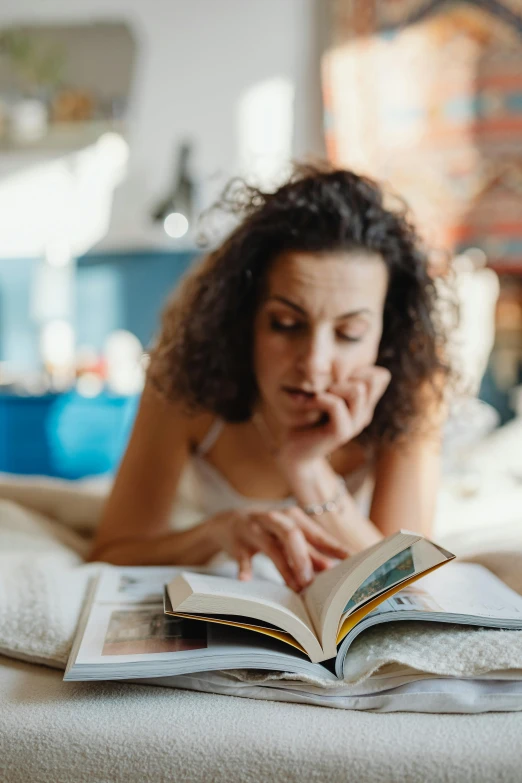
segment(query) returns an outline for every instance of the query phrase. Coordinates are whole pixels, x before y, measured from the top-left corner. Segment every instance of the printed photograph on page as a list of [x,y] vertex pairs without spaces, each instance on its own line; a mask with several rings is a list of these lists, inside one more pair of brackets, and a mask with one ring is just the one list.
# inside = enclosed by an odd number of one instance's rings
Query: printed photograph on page
[[112,611],[103,644],[102,656],[119,655],[137,655],[189,651],[207,648],[207,632],[205,623],[165,616],[162,606],[142,609],[117,609]]

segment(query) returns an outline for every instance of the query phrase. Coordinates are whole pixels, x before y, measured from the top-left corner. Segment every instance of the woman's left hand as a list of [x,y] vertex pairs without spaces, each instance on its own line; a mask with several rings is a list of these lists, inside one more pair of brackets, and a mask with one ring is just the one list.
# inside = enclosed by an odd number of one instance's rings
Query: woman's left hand
[[376,406],[390,382],[391,374],[387,369],[375,365],[359,370],[343,383],[333,386],[327,391],[310,400],[310,414],[316,413],[317,422],[305,427],[289,431],[278,453],[278,461],[283,469],[293,470],[299,465],[314,463],[326,457],[361,433],[372,420]]

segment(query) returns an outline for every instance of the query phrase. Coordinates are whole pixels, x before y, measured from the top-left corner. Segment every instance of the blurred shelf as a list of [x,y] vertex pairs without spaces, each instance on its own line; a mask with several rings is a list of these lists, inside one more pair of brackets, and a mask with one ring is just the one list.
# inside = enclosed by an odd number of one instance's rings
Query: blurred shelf
[[15,156],[24,155],[28,153],[45,155],[49,153],[65,153],[86,147],[96,142],[104,133],[113,132],[123,135],[125,130],[125,125],[123,121],[99,120],[98,121],[51,124],[45,136],[33,142],[17,142],[7,138],[0,138],[0,155]]

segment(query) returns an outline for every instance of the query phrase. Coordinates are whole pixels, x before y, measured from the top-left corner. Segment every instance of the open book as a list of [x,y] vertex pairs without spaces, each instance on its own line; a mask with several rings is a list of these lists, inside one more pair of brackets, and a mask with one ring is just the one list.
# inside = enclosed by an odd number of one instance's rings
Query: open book
[[338,646],[359,621],[381,602],[402,588],[453,559],[454,555],[418,534],[400,531],[358,554],[343,561],[333,568],[318,575],[311,585],[299,595],[285,586],[262,580],[246,582],[205,574],[183,572],[167,585],[165,591],[165,612],[170,615],[241,627],[267,635],[291,645],[307,655],[313,663],[336,658]]
[[[170,682],[169,678],[206,672],[236,669],[284,671],[301,678],[335,682],[350,678],[351,662],[357,660],[358,635],[375,625],[375,631],[386,635],[389,622],[412,620],[522,630],[522,598],[481,565],[447,561],[453,556],[417,535],[402,533],[318,576],[305,595],[298,596],[275,582],[243,583],[208,575],[208,569],[198,568],[101,566],[87,597],[65,674],[64,680],[95,680],[134,679]],[[164,591],[167,583],[174,602],[198,595],[208,613],[208,592],[211,587],[212,614],[185,612],[190,618],[164,614]],[[359,694],[401,686],[406,681],[427,676],[419,673],[395,676],[377,673],[357,689]],[[311,653],[321,657],[330,655],[329,662],[313,663],[304,649],[312,639]],[[311,625],[313,614],[325,637],[316,634]],[[238,598],[248,602],[248,616],[235,614],[245,608]],[[189,585],[205,588],[205,592],[193,593]],[[211,616],[212,622],[200,621]]]

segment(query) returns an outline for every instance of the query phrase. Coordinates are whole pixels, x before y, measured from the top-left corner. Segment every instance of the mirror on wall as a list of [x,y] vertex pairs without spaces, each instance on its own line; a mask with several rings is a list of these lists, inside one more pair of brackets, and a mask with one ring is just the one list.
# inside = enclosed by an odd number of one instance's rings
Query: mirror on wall
[[89,24],[21,26],[0,28],[0,151],[79,148],[93,142],[102,134],[110,130],[122,133],[125,129],[125,120],[135,60],[136,46],[131,30],[126,24],[115,22],[97,22]]

